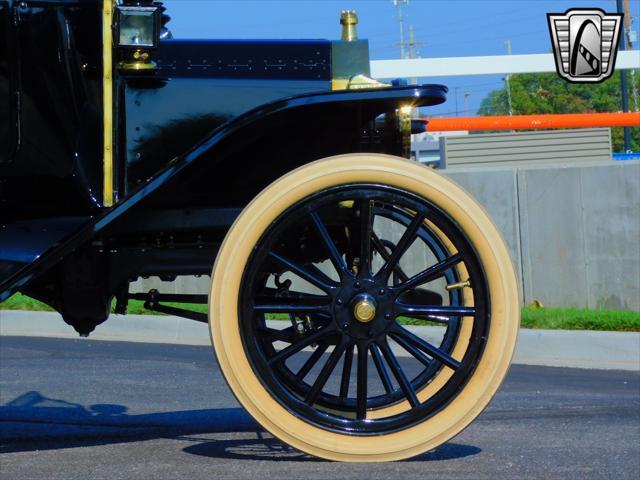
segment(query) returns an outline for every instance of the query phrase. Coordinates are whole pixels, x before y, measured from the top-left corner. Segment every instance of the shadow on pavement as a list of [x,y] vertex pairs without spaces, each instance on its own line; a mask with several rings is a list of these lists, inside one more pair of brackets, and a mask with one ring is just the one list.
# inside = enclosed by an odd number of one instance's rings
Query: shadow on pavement
[[48,398],[35,391],[30,391],[0,407],[0,453],[54,449],[131,442],[159,438],[205,433],[263,432],[262,428],[241,408],[229,408],[167,412],[133,415],[127,414],[127,407],[113,404],[98,404],[87,407],[62,400]]
[[[113,404],[96,404],[88,407],[67,401],[48,398],[35,391],[30,391],[0,407],[0,453],[6,453],[105,445],[141,441],[162,438],[173,438],[195,442],[182,450],[186,453],[201,456],[217,458],[271,461],[317,462],[321,460],[298,451],[280,442],[268,434],[241,408],[226,408],[129,415],[125,406]],[[480,453],[481,449],[473,446],[447,443],[432,451],[407,461],[435,461],[462,458]],[[213,441],[209,438],[194,437],[193,435],[211,433],[254,433],[256,438],[221,440]]]
[[[264,436],[261,432],[257,432],[258,439],[252,440],[248,439],[224,441],[206,441],[202,443],[187,447],[183,451],[196,455],[237,460],[285,461],[292,462],[321,462],[325,460],[308,455],[288,446],[269,436]],[[472,446],[452,443],[446,443],[432,451],[404,461],[414,462],[419,461],[424,462],[455,459],[475,455],[481,452],[480,448]]]

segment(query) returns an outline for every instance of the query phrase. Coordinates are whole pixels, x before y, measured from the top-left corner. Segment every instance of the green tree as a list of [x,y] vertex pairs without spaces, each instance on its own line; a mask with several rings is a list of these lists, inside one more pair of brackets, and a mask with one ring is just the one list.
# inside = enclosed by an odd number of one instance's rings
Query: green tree
[[[567,113],[614,112],[621,111],[621,101],[620,78],[619,72],[615,72],[611,78],[599,84],[575,84],[567,82],[554,73],[537,73],[515,74],[510,77],[510,82],[513,114],[546,114]],[[508,104],[506,88],[491,91],[483,100],[479,110],[480,115],[508,115]],[[612,128],[612,142],[614,151],[623,151],[623,128]],[[632,127],[631,132],[631,147],[633,151],[640,151],[640,127]],[[630,106],[633,110],[631,95],[631,75],[628,76]],[[636,88],[640,89],[640,72],[636,72],[635,78]]]

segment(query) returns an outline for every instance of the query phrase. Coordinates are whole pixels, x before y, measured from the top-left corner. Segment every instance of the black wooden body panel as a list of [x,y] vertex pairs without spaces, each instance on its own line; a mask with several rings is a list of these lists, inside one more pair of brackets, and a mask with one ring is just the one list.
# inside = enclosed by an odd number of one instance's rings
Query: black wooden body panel
[[16,121],[16,109],[17,105],[15,67],[16,61],[14,32],[12,26],[13,20],[13,12],[8,2],[0,0],[0,165],[11,160],[14,156],[18,135],[18,127]]
[[126,172],[125,188],[118,189],[125,194],[152,176],[174,158],[184,153],[225,122],[262,104],[293,95],[329,90],[330,83],[326,81],[310,80],[289,80],[245,79],[239,80],[213,79],[174,78],[158,89],[139,88],[126,84],[124,88],[124,114],[127,120],[125,132]]
[[3,37],[10,39],[13,51],[5,49],[2,54],[12,61],[9,75],[0,75],[1,91],[10,88],[9,101],[14,110],[8,120],[2,119],[3,127],[16,142],[0,163],[0,218],[4,221],[49,216],[86,214],[99,209],[102,192],[102,90],[101,1],[9,2],[2,0]]
[[331,42],[324,40],[253,40],[249,41],[227,40],[166,40],[154,54],[160,69],[150,78],[135,76],[121,76],[118,87],[120,117],[126,118],[126,125],[119,134],[120,156],[126,159],[126,167],[121,170],[119,192],[124,195],[137,185],[145,181],[175,157],[184,153],[214,130],[229,120],[258,106],[278,99],[311,92],[327,91],[331,90]]
[[327,40],[189,40],[176,39],[164,41],[154,56],[159,67],[156,76],[163,78],[222,78],[230,80],[252,79],[257,80],[305,80],[332,81],[331,42]]

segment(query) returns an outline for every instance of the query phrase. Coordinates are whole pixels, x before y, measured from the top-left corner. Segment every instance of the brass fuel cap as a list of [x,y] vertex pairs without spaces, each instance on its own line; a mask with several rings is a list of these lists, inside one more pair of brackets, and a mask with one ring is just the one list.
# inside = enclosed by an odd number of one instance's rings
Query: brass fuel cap
[[376,304],[373,298],[368,295],[363,295],[356,298],[356,302],[353,308],[354,317],[361,323],[367,323],[374,319],[376,314]]

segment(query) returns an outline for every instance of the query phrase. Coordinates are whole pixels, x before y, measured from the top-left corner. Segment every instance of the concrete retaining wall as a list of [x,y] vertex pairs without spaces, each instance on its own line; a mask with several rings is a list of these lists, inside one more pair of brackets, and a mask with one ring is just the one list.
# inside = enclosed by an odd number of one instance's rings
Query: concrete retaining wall
[[[466,189],[483,205],[502,233],[510,250],[520,282],[520,291],[525,305],[538,298],[545,306],[568,306],[640,310],[640,161],[629,161],[547,167],[462,168],[442,171]],[[171,283],[152,279],[136,282],[131,291],[145,291],[153,287],[165,292],[208,293],[210,278],[185,277]],[[420,265],[429,260],[417,252],[409,252],[408,265]],[[394,237],[400,232],[389,232]]]
[[563,166],[548,168],[521,167],[499,170],[479,169],[449,170],[444,172],[465,188],[482,203],[503,233],[519,272],[524,302],[528,305],[535,297],[548,306],[570,306],[640,310],[640,161]]

